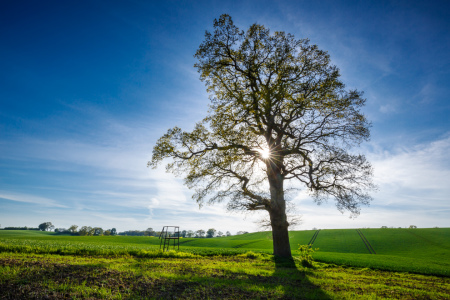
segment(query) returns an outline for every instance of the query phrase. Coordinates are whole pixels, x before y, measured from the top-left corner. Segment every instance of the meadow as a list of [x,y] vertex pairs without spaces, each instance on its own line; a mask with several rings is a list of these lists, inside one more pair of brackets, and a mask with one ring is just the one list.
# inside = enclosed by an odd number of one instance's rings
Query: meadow
[[160,239],[153,237],[110,236],[67,236],[35,231],[0,231],[0,299],[31,298],[69,298],[139,299],[144,298],[169,299],[173,298],[190,299],[242,299],[242,297],[268,299],[449,299],[450,289],[450,228],[434,229],[360,229],[377,254],[370,253],[356,230],[320,230],[311,248],[320,248],[313,255],[316,261],[313,268],[302,267],[296,251],[299,244],[308,244],[316,231],[290,231],[290,241],[295,258],[293,262],[276,260],[271,254],[272,243],[270,232],[260,232],[236,236],[206,239],[180,238],[180,251],[159,251]]

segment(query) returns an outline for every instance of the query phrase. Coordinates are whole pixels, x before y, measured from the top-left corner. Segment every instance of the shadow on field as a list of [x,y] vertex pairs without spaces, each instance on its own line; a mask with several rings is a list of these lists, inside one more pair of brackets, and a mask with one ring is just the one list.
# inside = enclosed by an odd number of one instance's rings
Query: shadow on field
[[[320,287],[310,282],[308,278],[308,271],[299,270],[293,260],[275,260],[274,272],[270,275],[252,275],[245,271],[216,268],[206,270],[198,267],[205,259],[193,260],[191,264],[167,264],[163,261],[157,261],[144,259],[137,262],[140,272],[113,270],[105,263],[89,264],[71,264],[70,261],[62,262],[51,261],[41,257],[37,259],[31,257],[23,260],[4,258],[0,260],[0,266],[5,272],[0,278],[0,299],[70,299],[74,298],[113,299],[258,299],[330,299]],[[144,276],[147,270],[159,270],[170,271],[167,276]],[[209,263],[213,264],[217,262],[213,258]],[[229,263],[239,263],[240,259]]]
[[275,257],[275,271],[272,276],[274,278],[279,278],[281,281],[281,285],[283,288],[285,295],[284,299],[331,299],[321,288],[310,281],[307,276],[308,271],[303,271],[298,269],[296,264],[294,260],[292,259],[279,258]]

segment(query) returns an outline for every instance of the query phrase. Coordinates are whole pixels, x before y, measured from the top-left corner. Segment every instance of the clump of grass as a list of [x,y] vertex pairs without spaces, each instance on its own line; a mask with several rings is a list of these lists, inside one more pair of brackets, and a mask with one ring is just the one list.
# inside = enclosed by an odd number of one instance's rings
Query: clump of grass
[[239,257],[247,258],[252,259],[259,259],[265,261],[266,261],[272,260],[272,255],[271,255],[264,253],[256,253],[252,251],[248,251],[248,252],[236,255]]
[[312,255],[314,252],[318,250],[318,248],[314,249],[310,246],[312,245],[299,245],[299,246],[298,250],[299,254],[298,260],[299,259],[302,266],[305,267],[309,268],[313,268],[314,266],[313,261],[314,263],[314,259]]

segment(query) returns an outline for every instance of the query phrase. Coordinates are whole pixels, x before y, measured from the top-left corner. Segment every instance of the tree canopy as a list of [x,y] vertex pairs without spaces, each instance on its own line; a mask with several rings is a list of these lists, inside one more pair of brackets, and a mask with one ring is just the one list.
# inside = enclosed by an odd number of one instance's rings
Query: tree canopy
[[38,227],[40,231],[49,231],[55,228],[55,226],[50,222],[43,222],[45,223],[41,223]]
[[272,33],[262,25],[254,24],[245,32],[237,28],[228,14],[214,21],[214,33],[206,32],[205,39],[195,54],[198,61],[195,65],[210,94],[211,103],[209,113],[203,120],[197,123],[191,132],[186,132],[177,127],[171,129],[159,139],[153,149],[152,161],[148,164],[155,168],[164,158],[172,158],[166,169],[178,175],[183,174],[187,186],[195,191],[193,197],[199,204],[226,201],[230,210],[265,210],[269,213],[274,242],[274,254],[286,257],[291,257],[287,232],[286,202],[288,189],[305,188],[318,204],[331,197],[336,200],[337,207],[340,211],[349,210],[354,216],[359,213],[361,204],[369,204],[371,198],[367,192],[375,188],[372,182],[372,167],[363,155],[354,153],[352,149],[370,138],[370,123],[361,111],[366,101],[358,90],[346,90],[337,67],[331,64],[328,53],[309,43],[309,39],[295,39],[293,35],[282,32]]

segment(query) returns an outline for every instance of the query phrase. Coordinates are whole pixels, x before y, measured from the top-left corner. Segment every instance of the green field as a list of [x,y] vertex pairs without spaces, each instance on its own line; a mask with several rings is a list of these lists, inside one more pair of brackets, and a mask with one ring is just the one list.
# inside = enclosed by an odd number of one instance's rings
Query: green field
[[[102,299],[275,299],[449,299],[450,289],[450,248],[449,229],[439,229],[367,229],[361,230],[377,254],[370,254],[356,230],[320,230],[312,248],[320,248],[314,255],[316,262],[314,268],[304,268],[298,259],[293,262],[277,261],[272,255],[271,232],[261,232],[229,237],[206,239],[185,238],[180,240],[180,251],[159,251],[160,239],[153,237],[110,236],[73,236],[34,231],[0,231],[0,299],[75,299],[79,298]],[[307,244],[316,231],[295,231],[289,233],[294,256],[298,244]]]
[[[432,229],[365,229],[361,230],[376,252],[376,255],[370,254],[356,230],[352,229],[330,230],[321,230],[312,247],[320,249],[313,255],[316,260],[328,263],[358,267],[444,276],[450,276],[450,228],[434,228]],[[153,257],[166,255],[159,252],[160,239],[153,237],[112,236],[71,236],[57,235],[53,233],[34,231],[12,231],[0,230],[0,251],[5,252],[72,255],[109,256],[116,257],[120,256]],[[180,251],[187,253],[204,256],[227,256],[240,254],[250,251],[270,254],[272,250],[271,232],[258,232],[236,236],[206,239],[188,238],[180,239]],[[290,232],[291,247],[295,256],[298,244],[308,244],[315,231],[294,231]]]

